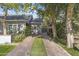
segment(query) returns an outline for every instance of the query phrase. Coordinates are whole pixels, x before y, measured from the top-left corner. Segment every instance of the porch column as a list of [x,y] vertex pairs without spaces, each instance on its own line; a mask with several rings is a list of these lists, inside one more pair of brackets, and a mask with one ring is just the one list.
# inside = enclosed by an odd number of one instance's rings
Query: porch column
[[6,24],[5,20],[3,23],[3,35],[7,35]]

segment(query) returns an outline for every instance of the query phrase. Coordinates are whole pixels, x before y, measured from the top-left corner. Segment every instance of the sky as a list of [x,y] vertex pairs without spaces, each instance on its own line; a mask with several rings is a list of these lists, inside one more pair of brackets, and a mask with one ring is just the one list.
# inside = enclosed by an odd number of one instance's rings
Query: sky
[[[37,15],[37,11],[35,9],[33,12],[27,13],[21,12],[23,11],[18,12],[19,15],[26,14],[32,14],[34,18],[35,18],[39,17]],[[13,10],[8,10],[8,15],[16,15],[16,12]],[[0,16],[4,15],[4,12],[2,8],[0,8]]]

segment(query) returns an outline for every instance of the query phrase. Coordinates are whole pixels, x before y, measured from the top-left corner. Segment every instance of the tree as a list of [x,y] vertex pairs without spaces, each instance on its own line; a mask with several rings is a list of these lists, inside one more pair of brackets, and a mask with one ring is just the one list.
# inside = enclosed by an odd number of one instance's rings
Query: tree
[[50,19],[48,20],[53,22],[51,22],[52,26],[52,30],[53,34],[52,32],[54,40],[56,37],[56,25],[55,27],[56,19],[56,4],[39,4],[43,7],[45,8],[43,10],[39,12],[39,9],[38,12],[44,17],[42,18],[46,17]]
[[3,27],[3,34],[6,35],[7,34],[7,30],[6,27],[7,29],[6,24],[6,18],[8,14],[8,10],[14,8],[18,9],[18,4],[14,4],[13,2],[13,4],[9,3],[7,4],[0,4],[0,6],[3,10],[5,13],[4,14]]
[[73,12],[74,4],[68,4],[67,11],[67,18],[66,22],[67,34],[67,47],[69,48],[73,48],[74,38],[72,30],[72,18]]
[[[16,13],[21,9],[22,10],[24,9],[25,11],[28,7],[31,4],[20,4],[20,3],[6,3],[6,4],[4,4],[2,3],[2,4],[0,4],[0,7],[2,7],[3,10],[3,9],[5,14],[4,14],[4,20],[3,20],[3,33],[5,35],[7,34],[7,27],[6,27],[6,18],[8,14],[8,11],[9,9],[14,9],[16,11]],[[24,7],[24,8],[23,7]],[[23,9],[22,9],[23,8]]]

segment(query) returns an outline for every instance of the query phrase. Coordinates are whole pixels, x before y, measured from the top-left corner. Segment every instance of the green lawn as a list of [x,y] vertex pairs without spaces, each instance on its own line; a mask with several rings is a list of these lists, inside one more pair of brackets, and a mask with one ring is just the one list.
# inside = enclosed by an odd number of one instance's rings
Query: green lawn
[[4,56],[5,55],[12,50],[15,46],[13,45],[0,45],[0,56]]
[[58,44],[61,46],[69,53],[73,56],[79,56],[79,50],[76,48],[67,48],[67,46],[60,43]]
[[66,50],[70,55],[75,56],[79,56],[79,51],[76,47],[72,48],[67,48],[66,41],[67,40],[61,39],[58,39],[54,40],[54,41]]
[[30,55],[33,56],[46,56],[47,55],[46,51],[42,38],[35,38],[35,39],[32,46],[31,53]]

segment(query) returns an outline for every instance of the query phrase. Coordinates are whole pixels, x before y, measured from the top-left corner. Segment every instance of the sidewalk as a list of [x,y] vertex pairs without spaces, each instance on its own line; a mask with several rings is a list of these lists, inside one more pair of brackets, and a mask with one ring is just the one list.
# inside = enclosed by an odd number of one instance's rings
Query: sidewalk
[[32,42],[33,44],[34,37],[28,36],[30,37],[25,38],[24,41],[17,46],[16,47],[16,48],[11,51],[11,52],[6,55],[7,56],[25,56],[29,55],[31,47],[32,47]]

